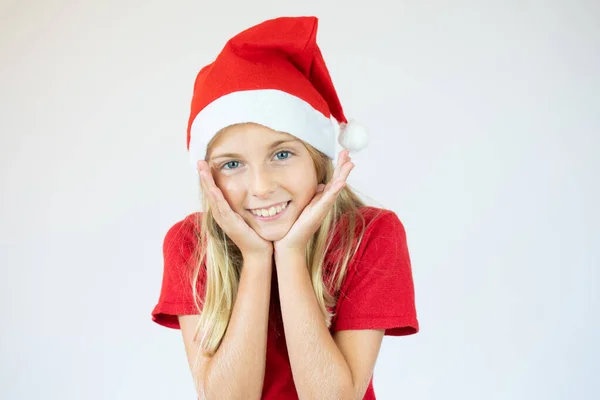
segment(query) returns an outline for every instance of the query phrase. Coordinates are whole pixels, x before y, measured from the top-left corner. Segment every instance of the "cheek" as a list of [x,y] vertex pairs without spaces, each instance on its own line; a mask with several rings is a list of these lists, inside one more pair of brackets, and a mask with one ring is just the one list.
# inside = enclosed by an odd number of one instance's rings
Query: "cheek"
[[298,202],[298,206],[302,209],[308,205],[313,198],[316,192],[315,189],[316,184],[314,185],[307,186],[301,189],[302,190],[297,197]]
[[302,192],[306,193],[306,196],[311,198],[317,185],[317,179],[316,172],[312,163],[308,163],[302,165],[301,169],[294,173],[295,177],[294,181],[295,181],[298,187]]
[[236,193],[240,191],[240,189],[239,185],[235,183],[235,179],[226,179],[222,184],[222,190],[226,191],[229,193]]
[[241,185],[237,182],[235,178],[221,178],[215,181],[215,182],[225,198],[229,204],[232,208],[238,210],[242,207],[244,199],[244,191]]
[[317,181],[316,174],[307,174],[305,168],[302,171],[294,174],[292,179],[287,180],[292,184],[288,184],[287,187],[292,194],[297,205],[301,209],[305,207],[312,199],[316,192]]

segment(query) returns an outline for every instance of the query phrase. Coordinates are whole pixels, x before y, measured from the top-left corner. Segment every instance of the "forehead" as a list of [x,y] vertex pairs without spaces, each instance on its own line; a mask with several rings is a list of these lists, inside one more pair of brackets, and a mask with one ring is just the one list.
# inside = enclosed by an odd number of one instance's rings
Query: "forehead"
[[209,155],[217,150],[221,151],[232,151],[241,152],[246,149],[264,147],[266,148],[274,143],[279,141],[298,140],[296,137],[287,133],[276,131],[264,126],[252,123],[245,123],[228,127],[219,132],[209,147],[208,152]]

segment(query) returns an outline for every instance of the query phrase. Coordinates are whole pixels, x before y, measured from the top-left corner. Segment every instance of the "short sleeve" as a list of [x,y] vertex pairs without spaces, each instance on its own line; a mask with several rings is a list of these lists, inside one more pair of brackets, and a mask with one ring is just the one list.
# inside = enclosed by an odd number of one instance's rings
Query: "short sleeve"
[[355,260],[349,265],[346,280],[341,289],[336,308],[336,314],[332,323],[332,331],[358,329],[385,329],[385,335],[395,336],[410,335],[418,332],[419,328],[416,312],[414,286],[405,230],[403,225],[394,212],[386,211],[374,219],[367,228]]
[[[194,263],[198,262],[194,251],[197,246],[197,237],[195,230],[194,214],[170,227],[163,241],[163,250],[164,266],[161,290],[158,302],[152,312],[152,320],[163,326],[175,329],[180,329],[179,322],[177,316],[182,315],[198,314],[199,311],[194,303],[191,281],[192,272],[195,267]],[[197,288],[199,296],[203,294],[206,272],[204,268],[200,268]]]

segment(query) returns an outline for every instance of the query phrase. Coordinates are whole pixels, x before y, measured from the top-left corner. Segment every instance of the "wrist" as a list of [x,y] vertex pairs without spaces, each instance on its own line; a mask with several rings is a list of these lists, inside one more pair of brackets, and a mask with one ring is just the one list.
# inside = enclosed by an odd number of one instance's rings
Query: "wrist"
[[277,264],[277,260],[294,260],[298,259],[305,260],[305,248],[290,247],[280,246],[275,245],[274,250],[274,258]]
[[243,263],[264,264],[269,265],[272,263],[273,255],[273,249],[269,250],[265,250],[260,252],[255,251],[251,252],[242,252]]

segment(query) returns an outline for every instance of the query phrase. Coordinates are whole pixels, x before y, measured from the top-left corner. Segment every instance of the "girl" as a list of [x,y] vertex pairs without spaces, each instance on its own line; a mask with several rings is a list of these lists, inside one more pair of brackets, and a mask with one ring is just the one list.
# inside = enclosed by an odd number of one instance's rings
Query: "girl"
[[[188,150],[200,176],[204,212],[192,214],[169,229],[164,240],[164,277],[159,301],[151,314],[156,323],[181,330],[192,375],[200,399],[375,399],[372,376],[383,335],[404,336],[418,332],[412,275],[404,228],[397,216],[391,211],[366,206],[345,183],[353,165],[348,152],[365,146],[367,137],[352,123],[348,124],[316,41],[317,19],[310,17],[270,19],[231,38],[214,62],[202,69],[196,78],[188,128]],[[343,148],[333,167],[336,134]]]

